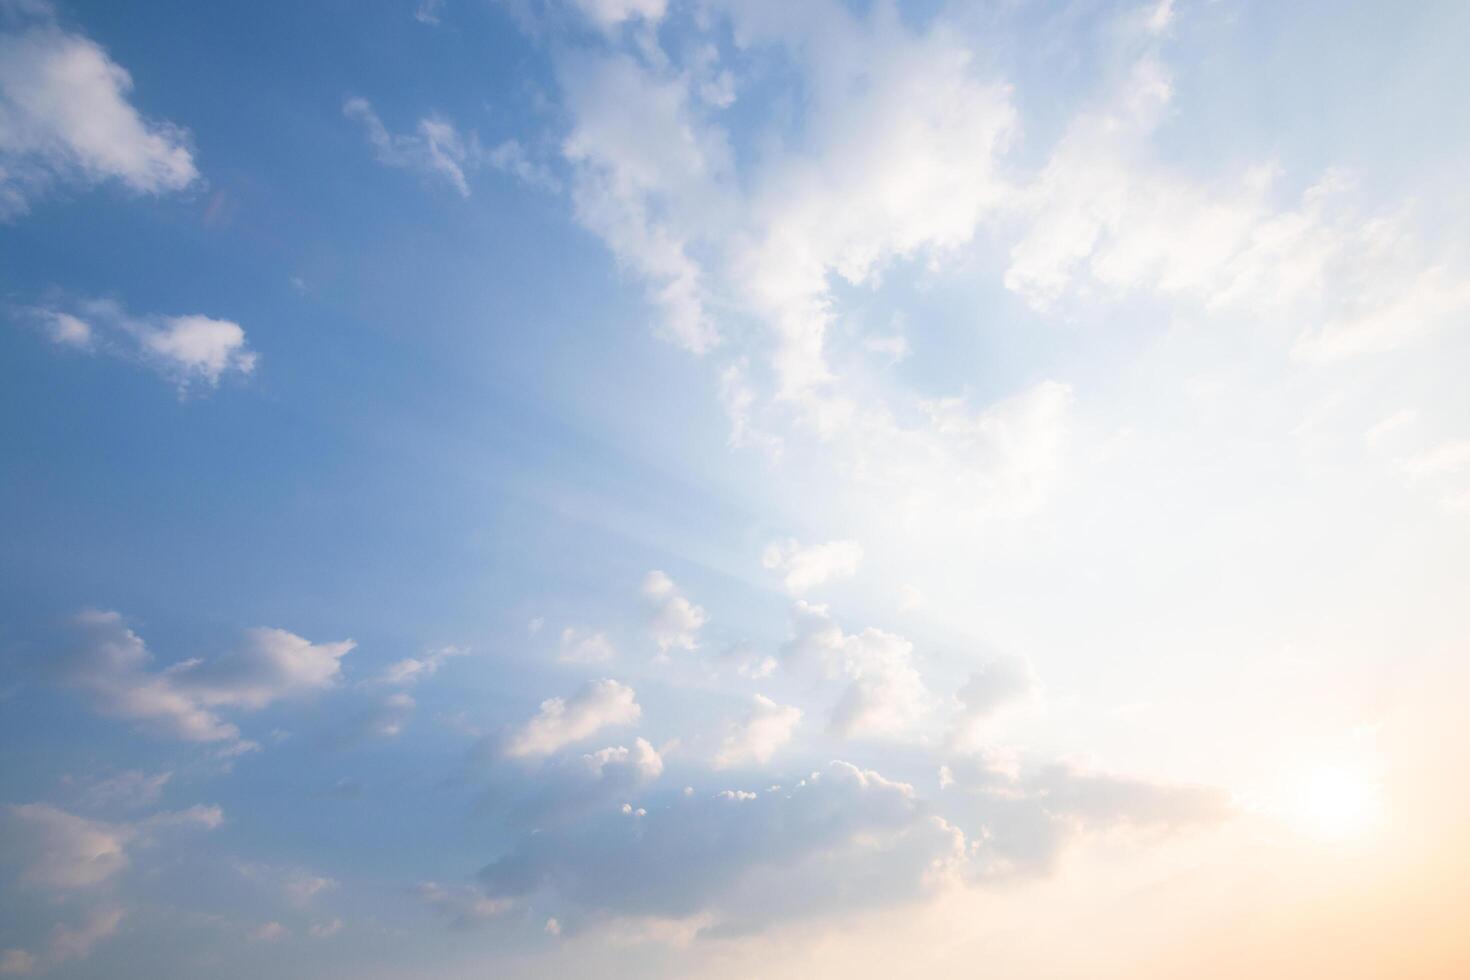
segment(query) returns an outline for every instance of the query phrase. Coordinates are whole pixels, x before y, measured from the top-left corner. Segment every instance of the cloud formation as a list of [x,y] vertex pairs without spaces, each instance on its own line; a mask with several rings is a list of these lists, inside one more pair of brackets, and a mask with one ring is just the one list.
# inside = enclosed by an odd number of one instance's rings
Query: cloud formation
[[673,649],[694,650],[698,648],[697,634],[707,620],[705,611],[685,597],[670,578],[662,571],[655,570],[648,573],[642,585],[642,594],[653,610],[648,621],[648,629],[661,654]]
[[351,97],[344,102],[343,115],[361,124],[377,161],[387,167],[414,171],[431,180],[448,183],[463,197],[471,196],[469,177],[484,166],[512,175],[527,184],[545,189],[558,189],[559,183],[545,167],[532,161],[521,144],[512,138],[486,150],[475,133],[463,133],[448,120],[436,113],[420,118],[413,133],[390,133],[369,102],[362,97]]
[[250,376],[258,365],[258,354],[249,347],[244,329],[236,322],[197,314],[178,316],[133,316],[119,304],[109,300],[88,300],[75,305],[73,313],[51,307],[30,311],[56,345],[82,351],[103,351],[147,366],[178,386],[182,393],[198,386],[216,387],[225,375]]
[[183,811],[158,813],[133,822],[106,822],[89,819],[41,802],[5,806],[4,861],[18,867],[18,880],[26,886],[46,892],[61,893],[95,888],[129,866],[129,847],[149,841],[157,832],[177,828],[215,829],[224,821],[219,807],[195,806]]
[[798,600],[791,612],[793,635],[782,649],[785,659],[795,670],[815,666],[831,679],[843,681],[843,687],[830,716],[829,731],[841,737],[886,738],[906,736],[923,717],[932,699],[915,665],[913,645],[902,637],[871,627],[858,634],[845,634],[829,613],[827,607]]
[[90,38],[60,29],[49,4],[29,3],[7,7],[3,14],[12,22],[0,37],[0,222],[28,212],[32,202],[59,186],[83,187],[114,181],[136,193],[155,195],[184,189],[199,179],[186,132],[171,123],[145,119],[128,99],[134,84],[131,75]]
[[949,739],[955,747],[977,747],[989,724],[1003,712],[1033,700],[1040,691],[1040,683],[1028,661],[1018,657],[998,657],[987,662],[974,672],[956,694],[961,710]]
[[196,742],[231,742],[237,751],[254,745],[241,740],[238,727],[222,718],[221,711],[256,711],[278,700],[331,688],[340,678],[340,659],[356,646],[351,640],[317,645],[285,630],[265,628],[247,630],[243,645],[217,658],[183,660],[159,671],[148,668],[153,658],[142,640],[115,611],[86,610],[73,619],[80,640],[55,663],[61,682],[86,695],[100,715],[138,723],[166,736]]
[[667,808],[655,808],[635,822],[614,814],[523,838],[512,852],[488,865],[479,876],[485,894],[516,905],[545,892],[563,932],[609,917],[649,917],[674,920],[703,916],[699,932],[739,932],[785,918],[831,909],[834,894],[849,906],[900,900],[936,887],[963,853],[963,835],[927,814],[909,787],[843,762],[835,762],[785,793],[759,794],[750,799],[690,796]]
[[802,547],[794,538],[770,543],[763,552],[762,563],[764,567],[783,575],[783,584],[790,594],[799,595],[834,578],[850,577],[856,573],[863,559],[862,547],[855,541],[840,540]]
[[509,735],[502,751],[509,758],[533,758],[547,756],[566,746],[589,737],[604,727],[632,724],[640,718],[642,710],[636,701],[633,689],[611,679],[587,681],[571,698],[552,697],[542,702],[538,713]]
[[720,748],[713,760],[714,769],[722,769],[748,765],[762,765],[768,762],[779,748],[790,741],[802,717],[801,710],[793,706],[778,704],[770,698],[758,694],[753,696],[751,710],[743,718],[728,725]]

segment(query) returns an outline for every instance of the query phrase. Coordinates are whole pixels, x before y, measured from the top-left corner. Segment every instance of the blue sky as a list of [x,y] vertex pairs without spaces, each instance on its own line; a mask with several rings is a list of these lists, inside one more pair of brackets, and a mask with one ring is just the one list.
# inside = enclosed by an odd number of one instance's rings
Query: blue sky
[[[1470,505],[1470,398],[1462,381],[1470,298],[1462,3],[786,3],[659,0],[391,0],[267,6],[0,1],[0,974],[61,976],[772,976],[1129,976],[1452,976],[1470,957],[1451,920],[1470,862],[1457,783]],[[1293,936],[1325,928],[1353,938],[1308,950]]]

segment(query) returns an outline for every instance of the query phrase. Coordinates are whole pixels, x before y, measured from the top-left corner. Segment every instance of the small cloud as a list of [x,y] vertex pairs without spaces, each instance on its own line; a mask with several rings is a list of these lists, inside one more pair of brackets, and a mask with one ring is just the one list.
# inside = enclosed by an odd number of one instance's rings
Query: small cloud
[[641,707],[637,704],[633,689],[611,679],[588,681],[570,698],[553,697],[542,702],[538,713],[512,733],[504,749],[504,755],[514,758],[531,758],[549,755],[562,747],[587,738],[604,727],[631,724],[641,717]]
[[234,321],[199,314],[134,316],[114,301],[90,300],[72,304],[75,309],[37,308],[29,311],[56,345],[79,350],[98,351],[145,365],[176,384],[182,393],[198,387],[215,388],[226,375],[251,376],[260,357],[249,347],[244,329]]
[[766,764],[781,746],[789,742],[803,715],[798,708],[778,704],[767,696],[755,695],[752,700],[752,708],[743,718],[728,725],[721,747],[713,761],[714,768],[721,769],[750,764]]
[[698,649],[697,634],[707,620],[706,613],[701,607],[692,603],[683,595],[669,576],[661,571],[655,570],[648,573],[642,585],[642,595],[654,608],[648,622],[648,628],[661,654],[675,648],[693,650]]
[[762,561],[765,568],[782,573],[785,589],[793,595],[801,594],[832,579],[855,576],[863,558],[863,549],[856,541],[839,540],[803,547],[793,539],[770,543],[763,552]]
[[586,629],[566,627],[561,634],[559,659],[565,663],[594,664],[612,660],[616,655],[616,650],[604,632],[591,632]]
[[263,924],[253,931],[252,936],[256,941],[274,942],[289,936],[289,930],[279,922],[271,921]]

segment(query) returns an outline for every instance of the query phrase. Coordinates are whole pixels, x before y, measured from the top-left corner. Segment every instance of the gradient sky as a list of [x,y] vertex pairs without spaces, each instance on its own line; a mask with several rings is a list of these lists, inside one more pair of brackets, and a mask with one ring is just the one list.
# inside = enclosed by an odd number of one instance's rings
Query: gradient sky
[[1461,977],[1470,975],[1470,792],[1463,780],[1470,681],[1470,115],[1465,112],[1470,5],[1445,2],[698,0],[322,0],[285,4],[0,0],[0,975],[280,977]]

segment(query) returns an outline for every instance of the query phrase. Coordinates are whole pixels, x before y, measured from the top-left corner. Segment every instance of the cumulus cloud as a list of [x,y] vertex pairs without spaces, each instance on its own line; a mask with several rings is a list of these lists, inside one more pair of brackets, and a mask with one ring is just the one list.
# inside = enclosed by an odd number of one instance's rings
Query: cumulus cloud
[[522,838],[512,851],[483,869],[479,879],[485,894],[517,906],[536,894],[548,902],[564,932],[607,917],[702,918],[698,931],[731,933],[843,905],[893,902],[936,888],[963,853],[963,834],[926,813],[910,787],[843,762],[835,762],[784,794],[765,794],[740,802],[719,798],[686,797],[675,807],[651,809],[639,821],[613,814]]
[[24,885],[44,891],[59,893],[96,887],[128,867],[130,846],[149,842],[158,831],[189,827],[216,828],[224,819],[219,807],[195,806],[183,811],[159,813],[133,822],[106,822],[89,819],[42,802],[4,806],[3,856],[6,864],[18,865],[18,879]]
[[654,608],[647,624],[649,631],[661,653],[674,649],[694,650],[698,648],[697,633],[707,619],[704,609],[690,602],[664,572],[655,570],[648,573],[642,585],[642,595]]
[[252,375],[258,363],[258,354],[249,348],[244,329],[236,322],[198,314],[133,316],[120,305],[107,299],[78,302],[72,312],[47,307],[30,311],[57,345],[83,350],[99,350],[145,365],[174,383],[183,391],[199,386],[216,387],[225,375]]
[[509,779],[491,789],[494,796],[508,798],[507,815],[512,825],[525,828],[542,828],[565,823],[628,798],[656,780],[663,772],[664,764],[660,753],[644,738],[636,738],[632,746],[610,746],[593,752],[563,757],[529,777]]
[[754,680],[761,680],[772,676],[780,665],[776,658],[764,653],[756,646],[743,640],[729,646],[718,656],[718,663],[724,666],[732,667],[738,676]]
[[538,713],[509,735],[502,752],[509,758],[534,758],[547,756],[566,746],[589,737],[604,727],[633,724],[641,717],[641,707],[636,703],[634,690],[612,679],[588,681],[570,698],[553,697],[542,702]]
[[199,179],[186,132],[173,124],[144,118],[129,100],[134,80],[96,41],[59,28],[48,4],[36,3],[7,8],[12,24],[0,37],[0,221],[25,213],[33,202],[58,185],[84,187],[114,181],[139,194],[157,195],[184,189]]
[[356,646],[351,640],[319,645],[281,629],[258,628],[247,631],[243,644],[227,654],[208,660],[198,658],[181,661],[161,670],[149,670],[152,654],[116,611],[86,610],[73,618],[80,640],[54,664],[63,683],[85,694],[100,714],[140,724],[171,737],[200,742],[228,741],[243,749],[237,726],[220,718],[221,710],[255,711],[281,699],[321,690],[334,686],[340,677],[340,659]]
[[767,763],[779,748],[790,741],[803,713],[794,706],[781,705],[769,698],[758,694],[753,696],[752,708],[743,718],[728,725],[720,748],[713,761],[715,769],[729,768],[743,765]]
[[895,737],[909,734],[924,714],[932,700],[913,662],[913,645],[902,637],[871,627],[858,634],[845,634],[824,606],[799,600],[792,609],[793,635],[782,650],[788,663],[799,669],[810,664],[819,668],[830,678],[844,681],[844,686],[830,717],[829,730],[842,737]]
[[840,540],[802,547],[793,538],[769,544],[763,553],[762,562],[764,567],[782,574],[785,589],[792,594],[801,594],[834,578],[850,577],[856,573],[863,557],[862,547],[855,541]]

